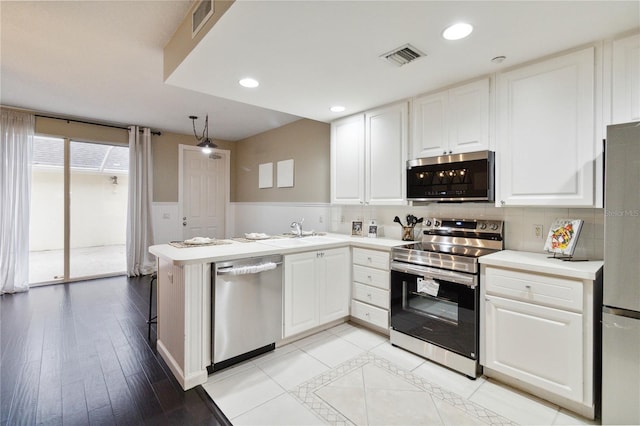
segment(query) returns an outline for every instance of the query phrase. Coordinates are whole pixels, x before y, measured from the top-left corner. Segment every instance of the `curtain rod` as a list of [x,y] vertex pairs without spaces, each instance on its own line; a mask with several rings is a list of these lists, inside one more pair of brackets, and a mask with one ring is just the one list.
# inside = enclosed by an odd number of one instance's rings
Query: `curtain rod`
[[[128,127],[99,123],[81,120],[75,119],[58,117],[46,115],[38,114],[33,114],[37,117],[53,119],[65,121],[70,122],[74,122],[93,125],[106,127],[120,129],[125,130],[129,130]],[[151,131],[151,134],[159,136],[162,134],[158,131]]]

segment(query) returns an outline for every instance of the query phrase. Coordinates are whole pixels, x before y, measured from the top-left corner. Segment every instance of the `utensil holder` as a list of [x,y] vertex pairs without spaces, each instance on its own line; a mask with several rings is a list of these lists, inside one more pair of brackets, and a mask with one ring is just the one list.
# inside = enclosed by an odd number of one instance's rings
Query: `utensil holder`
[[405,241],[414,241],[414,226],[404,226],[403,224],[402,229],[402,240]]

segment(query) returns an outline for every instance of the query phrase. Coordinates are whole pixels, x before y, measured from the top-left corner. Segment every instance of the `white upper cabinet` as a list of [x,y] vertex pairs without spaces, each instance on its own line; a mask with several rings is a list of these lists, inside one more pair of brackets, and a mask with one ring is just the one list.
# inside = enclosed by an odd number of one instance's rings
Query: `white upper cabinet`
[[432,157],[447,154],[477,151],[489,149],[489,79],[483,79],[447,90],[415,98],[413,102],[412,114],[412,158]]
[[596,158],[602,153],[602,146],[596,141],[595,122],[595,47],[589,47],[584,49],[502,73],[497,75],[496,157],[497,189],[496,201],[497,205],[582,206],[593,206],[596,200],[594,171]]
[[335,204],[361,204],[394,205],[406,204],[406,165],[408,137],[408,102],[402,102],[334,121],[331,125],[331,201]]
[[364,161],[365,157],[364,150],[365,139],[364,113],[335,121],[331,125],[331,193],[332,203],[341,204],[360,204],[364,199]]
[[365,113],[366,132],[365,161],[365,204],[380,205],[395,205],[406,204],[406,161],[407,155],[406,150],[408,139],[408,105],[406,101],[381,108]]
[[613,41],[612,47],[612,124],[622,123],[640,120],[640,33],[633,36]]

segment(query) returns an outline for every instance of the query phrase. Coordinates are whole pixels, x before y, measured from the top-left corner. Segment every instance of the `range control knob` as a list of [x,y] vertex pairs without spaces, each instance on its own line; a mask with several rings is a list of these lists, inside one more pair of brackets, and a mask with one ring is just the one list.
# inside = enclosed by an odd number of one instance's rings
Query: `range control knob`
[[481,230],[485,230],[487,228],[487,224],[483,222],[484,223],[480,223],[479,227]]
[[431,221],[427,219],[426,221],[426,225],[425,226],[429,227],[433,224],[432,223]]
[[495,231],[496,230],[497,230],[499,226],[498,225],[497,223],[493,223],[492,225],[491,223],[490,229]]
[[440,221],[438,221],[436,220],[434,224],[435,227],[439,227],[440,225]]

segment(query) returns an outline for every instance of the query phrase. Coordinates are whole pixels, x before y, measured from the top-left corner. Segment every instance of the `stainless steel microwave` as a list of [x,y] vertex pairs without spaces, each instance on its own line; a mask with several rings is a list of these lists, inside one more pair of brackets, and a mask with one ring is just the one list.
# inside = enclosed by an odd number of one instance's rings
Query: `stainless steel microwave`
[[494,151],[479,151],[469,153],[445,155],[441,156],[416,159],[407,162],[407,199],[413,201],[452,202],[485,201],[494,201]]

